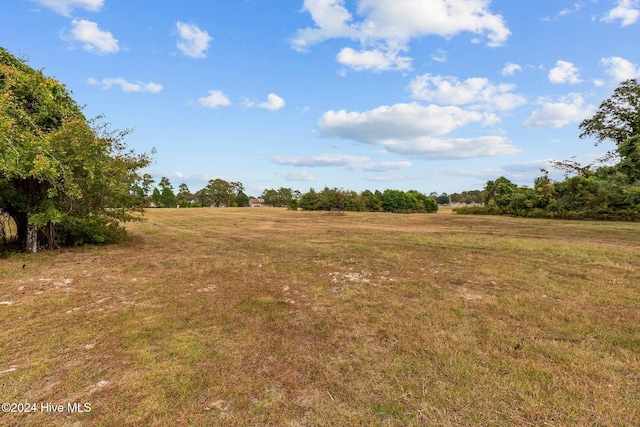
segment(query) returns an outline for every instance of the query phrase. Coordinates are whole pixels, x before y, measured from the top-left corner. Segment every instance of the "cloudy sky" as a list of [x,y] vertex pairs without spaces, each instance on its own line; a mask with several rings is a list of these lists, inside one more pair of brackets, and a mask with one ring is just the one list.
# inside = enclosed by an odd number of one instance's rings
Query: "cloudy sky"
[[486,181],[503,175],[520,184],[530,185],[549,159],[575,159],[588,163],[612,147],[578,139],[578,127],[623,80],[640,77],[640,0],[184,0],[12,0],[4,3],[0,21],[0,45],[67,85],[90,118],[102,114],[116,128],[134,128],[127,142],[138,151],[158,150],[149,172],[158,179],[167,175],[175,187],[184,181],[194,192],[214,178],[243,182],[249,195],[258,195],[266,188],[289,187],[303,192],[328,186],[360,191],[386,188],[449,193],[482,188]]

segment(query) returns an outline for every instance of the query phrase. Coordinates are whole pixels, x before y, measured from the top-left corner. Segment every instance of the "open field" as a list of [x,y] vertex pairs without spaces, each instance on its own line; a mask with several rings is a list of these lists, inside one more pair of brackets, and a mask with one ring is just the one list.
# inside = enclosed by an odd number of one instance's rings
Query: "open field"
[[[146,222],[129,225],[133,238],[123,245],[69,249],[0,259],[0,402],[36,403],[36,413],[0,413],[0,426],[206,426],[210,425],[253,426],[431,425],[442,426],[640,426],[640,223],[577,222],[457,215],[446,211],[428,215],[304,212],[269,209],[149,209]],[[90,403],[90,412],[69,413],[67,403]],[[52,405],[63,405],[64,413],[51,412]]]

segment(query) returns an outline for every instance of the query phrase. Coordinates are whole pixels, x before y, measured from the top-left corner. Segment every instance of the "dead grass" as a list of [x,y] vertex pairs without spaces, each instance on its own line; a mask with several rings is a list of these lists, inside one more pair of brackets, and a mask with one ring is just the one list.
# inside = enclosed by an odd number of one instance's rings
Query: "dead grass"
[[0,401],[62,404],[90,402],[91,413],[0,414],[0,424],[10,426],[74,426],[257,425],[292,426],[366,425],[512,426],[569,425],[627,426],[640,424],[640,272],[640,224],[535,220],[498,217],[456,216],[447,211],[432,215],[349,213],[344,215],[264,209],[148,210],[146,222],[130,226],[133,238],[124,245],[65,250],[0,259]]

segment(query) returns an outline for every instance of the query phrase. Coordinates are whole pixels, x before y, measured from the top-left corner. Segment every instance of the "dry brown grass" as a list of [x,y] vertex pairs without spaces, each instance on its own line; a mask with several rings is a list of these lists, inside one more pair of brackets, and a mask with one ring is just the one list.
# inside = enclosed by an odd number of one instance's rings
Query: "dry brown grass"
[[[0,413],[0,424],[8,426],[165,426],[248,425],[299,426],[365,425],[511,426],[572,425],[624,426],[640,424],[640,224],[536,220],[499,217],[456,216],[447,211],[432,215],[294,212],[271,209],[177,209],[147,211],[147,222],[131,225],[132,239],[125,244],[13,256],[0,262],[0,399],[4,402],[36,402],[39,410],[32,414]],[[79,414],[41,412],[39,404],[91,403],[91,411]]]

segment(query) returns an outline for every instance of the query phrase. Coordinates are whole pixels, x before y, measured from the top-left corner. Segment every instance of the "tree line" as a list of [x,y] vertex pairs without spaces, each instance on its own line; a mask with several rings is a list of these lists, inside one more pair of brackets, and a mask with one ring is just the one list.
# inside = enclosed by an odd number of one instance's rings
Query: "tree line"
[[[416,212],[436,212],[438,208],[437,197],[448,203],[451,197],[444,194],[445,200],[440,196],[427,196],[415,190],[406,191],[394,190],[374,191],[366,190],[360,193],[353,191],[326,187],[319,192],[312,188],[304,194],[297,190],[281,187],[277,189],[265,189],[259,197],[264,204],[273,207],[284,207],[294,210],[326,210],[411,213]],[[185,183],[179,185],[177,195],[168,178],[162,177],[158,187],[150,188],[156,181],[148,174],[144,174],[139,184],[135,184],[132,189],[141,207],[231,207],[248,207],[252,198],[246,195],[243,184],[239,182],[230,182],[220,179],[210,180],[206,186],[193,194]]]
[[[404,192],[404,195],[398,195],[395,190],[375,191],[366,190],[360,193],[336,188],[325,188],[318,193],[314,188],[303,194],[298,190],[282,187],[278,189],[266,189],[257,197],[247,196],[242,182],[230,182],[220,179],[210,180],[204,188],[192,193],[184,182],[180,184],[176,192],[168,177],[161,177],[157,187],[151,187],[156,182],[151,175],[145,173],[139,182],[134,185],[132,190],[140,206],[145,207],[171,208],[178,207],[250,207],[250,199],[261,199],[265,205],[275,207],[287,207],[292,209],[315,210],[377,211],[408,212],[434,212],[431,201],[425,201],[425,195],[415,190]],[[482,190],[472,190],[453,194],[431,192],[427,197],[440,205],[478,204],[482,202]]]
[[438,195],[437,193],[433,192],[428,195],[433,198],[434,198],[439,205],[459,205],[480,204],[482,201],[482,190],[471,190],[469,191],[464,191],[460,193],[456,193],[448,194],[444,192]]
[[134,195],[139,206],[143,208],[150,207],[164,208],[187,207],[242,207],[249,206],[249,198],[244,192],[244,185],[239,182],[230,182],[220,179],[210,180],[206,186],[193,194],[185,183],[180,184],[176,194],[173,186],[167,177],[162,177],[157,187],[151,188],[155,181],[151,175],[145,173],[139,182],[133,185],[131,191]]
[[533,188],[520,187],[503,177],[486,182],[483,193],[484,207],[466,207],[455,209],[459,213],[493,214],[532,217],[575,219],[640,220],[640,86],[635,78],[621,83],[610,98],[602,102],[594,116],[581,122],[579,127],[581,131],[580,138],[595,137],[597,145],[605,141],[612,141],[616,146],[595,164],[584,166],[573,160],[556,161],[551,165],[565,172],[565,180],[555,181],[550,179],[546,170],[542,170],[543,175],[535,179]]
[[388,189],[382,192],[378,190],[374,192],[367,190],[360,193],[334,188],[325,187],[322,191],[316,192],[313,188],[301,196],[297,206],[303,210],[320,210],[328,211],[332,210],[349,211],[374,212],[415,213],[423,212],[428,213],[437,212],[438,204],[433,198],[414,190],[404,191]]

